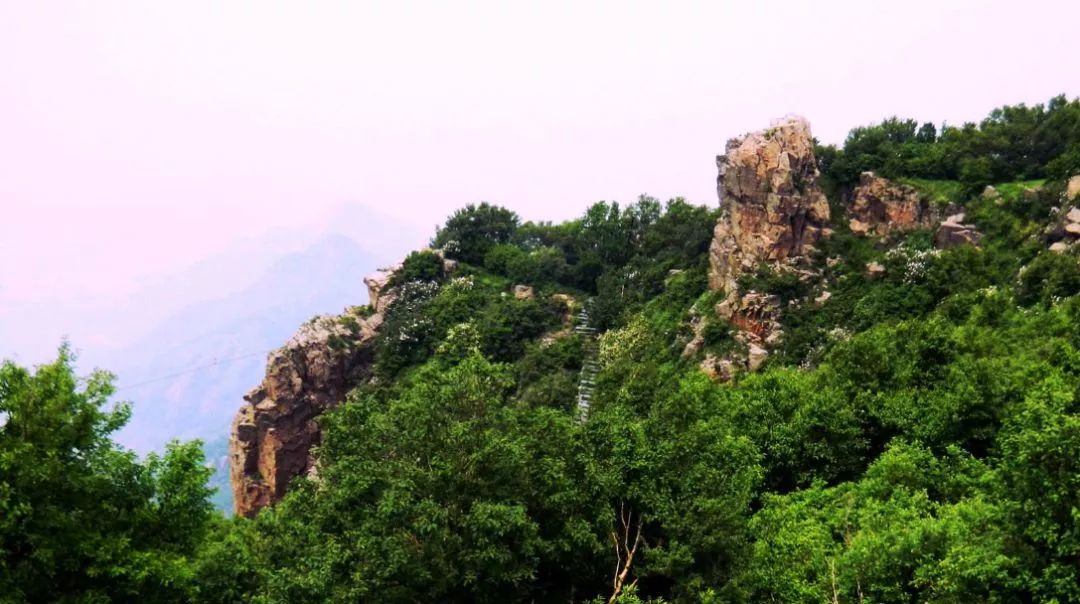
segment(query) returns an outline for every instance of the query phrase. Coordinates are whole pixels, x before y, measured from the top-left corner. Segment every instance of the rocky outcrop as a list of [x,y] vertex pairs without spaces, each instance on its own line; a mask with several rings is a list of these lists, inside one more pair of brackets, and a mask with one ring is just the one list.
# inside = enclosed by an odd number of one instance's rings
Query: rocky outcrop
[[[234,419],[230,441],[230,477],[236,514],[250,516],[284,496],[291,480],[297,476],[315,474],[316,468],[311,449],[321,442],[321,432],[316,420],[325,410],[342,402],[350,391],[371,376],[377,334],[386,313],[399,295],[393,279],[402,267],[400,263],[363,278],[369,294],[369,307],[354,307],[337,316],[319,316],[305,324],[285,345],[269,354],[264,381],[244,396],[245,402]],[[455,261],[444,258],[440,250],[432,250],[442,259],[444,275],[456,268]]]
[[852,192],[851,202],[848,206],[850,230],[857,234],[875,234],[879,236],[886,236],[893,232],[912,230],[925,225],[927,205],[916,189],[878,176],[872,172],[862,172],[859,183]]
[[819,173],[813,150],[813,141],[807,120],[797,117],[789,117],[775,123],[767,130],[751,133],[728,141],[725,154],[718,157],[718,191],[721,207],[721,216],[715,228],[710,250],[710,287],[715,290],[735,291],[739,276],[755,270],[762,262],[776,265],[807,255],[819,239],[828,234],[829,205],[819,183]]
[[769,345],[775,344],[781,335],[780,314],[780,299],[776,296],[752,291],[737,297],[729,297],[717,305],[716,312],[719,317],[726,320],[737,330],[735,337],[748,344]]
[[1071,202],[1080,199],[1080,175],[1074,175],[1066,182],[1065,197],[1066,201]]
[[728,140],[725,154],[718,157],[718,190],[721,212],[710,247],[710,289],[725,291],[726,297],[716,308],[716,314],[736,328],[735,338],[746,346],[749,353],[742,359],[727,358],[710,360],[708,373],[722,376],[729,373],[735,363],[753,371],[764,363],[770,347],[778,343],[781,336],[778,299],[760,293],[739,291],[739,278],[767,264],[774,270],[796,272],[800,279],[815,277],[814,271],[798,268],[815,250],[815,244],[829,235],[829,206],[821,187],[809,124],[801,117],[788,117],[774,123],[769,129]]
[[343,401],[349,390],[369,376],[374,354],[374,341],[382,316],[377,314],[367,318],[352,314],[337,316],[320,316],[303,325],[285,345],[269,354],[264,381],[244,396],[246,402],[234,418],[230,443],[231,480],[236,514],[248,516],[283,497],[293,477],[312,473],[315,466],[310,450],[320,442],[320,432],[315,419],[326,409]]
[[370,376],[374,358],[375,340],[385,312],[396,298],[395,289],[389,285],[401,264],[381,270],[363,279],[369,290],[369,310],[355,307],[338,316],[319,316],[304,324],[285,345],[269,354],[264,380],[248,393],[233,422],[230,440],[230,481],[234,496],[234,508],[238,515],[250,516],[283,497],[292,478],[316,472],[311,450],[322,440],[316,419],[325,410],[342,402],[350,390]]
[[369,304],[376,313],[383,314],[392,303],[396,297],[393,289],[389,287],[393,275],[403,267],[400,263],[391,267],[381,269],[374,274],[366,276],[363,280],[368,289]]
[[[1080,208],[1074,207],[1069,207],[1059,212],[1059,217],[1047,230],[1046,235],[1051,243],[1049,247],[1050,251],[1061,254],[1076,246],[1080,243]],[[1066,193],[1066,200],[1069,198]]]
[[965,214],[961,213],[949,216],[939,225],[934,235],[935,247],[939,249],[947,249],[963,245],[978,245],[982,236],[973,224],[964,224]]
[[886,272],[885,266],[877,262],[869,262],[865,268],[865,274],[871,279],[876,279],[884,275]]
[[512,291],[514,298],[520,300],[529,300],[535,298],[535,292],[533,287],[531,286],[521,284],[513,285]]
[[707,354],[699,364],[699,369],[712,380],[720,382],[728,382],[732,380],[736,372],[736,364],[732,359],[725,357],[718,357],[713,354]]

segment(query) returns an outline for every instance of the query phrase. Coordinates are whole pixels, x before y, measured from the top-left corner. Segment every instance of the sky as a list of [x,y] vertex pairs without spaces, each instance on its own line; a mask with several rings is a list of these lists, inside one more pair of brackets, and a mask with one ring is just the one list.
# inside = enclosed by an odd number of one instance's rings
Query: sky
[[[136,335],[118,312],[149,286],[217,257],[245,258],[217,271],[217,286],[256,266],[259,255],[291,251],[326,231],[345,228],[363,245],[408,248],[456,208],[481,199],[506,205],[528,219],[566,219],[598,200],[632,201],[641,193],[715,205],[715,157],[728,139],[789,113],[805,115],[819,140],[839,143],[850,128],[896,114],[936,123],[978,120],[999,104],[1044,102],[1055,94],[1080,95],[1080,2],[970,0],[706,2],[519,2],[507,0],[458,2],[300,2],[44,0],[0,3],[0,355],[35,346],[53,346],[60,334],[84,335],[83,345],[109,347]],[[175,292],[175,305],[193,301],[211,291],[206,286]]]

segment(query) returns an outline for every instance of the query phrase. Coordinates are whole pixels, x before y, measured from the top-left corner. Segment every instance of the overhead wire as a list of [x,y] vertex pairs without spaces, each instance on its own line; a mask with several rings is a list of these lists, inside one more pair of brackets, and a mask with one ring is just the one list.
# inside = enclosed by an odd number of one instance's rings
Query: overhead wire
[[219,359],[215,357],[212,362],[192,367],[179,371],[145,380],[131,384],[121,384],[116,388],[116,392],[119,392],[132,389],[149,384],[175,378],[199,371],[216,367],[226,363],[245,359],[260,355],[267,355],[275,349],[269,349],[267,350],[248,353],[241,355]]

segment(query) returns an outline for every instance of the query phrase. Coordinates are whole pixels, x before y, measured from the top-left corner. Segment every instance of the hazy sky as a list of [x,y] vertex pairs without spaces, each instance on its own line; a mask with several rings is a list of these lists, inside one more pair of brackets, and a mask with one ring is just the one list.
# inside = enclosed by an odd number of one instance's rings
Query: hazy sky
[[182,269],[228,247],[279,228],[293,234],[319,232],[343,203],[360,203],[427,230],[455,208],[479,199],[503,203],[528,218],[559,219],[579,214],[587,203],[602,199],[628,201],[643,193],[716,204],[714,156],[729,138],[791,111],[808,117],[818,138],[839,143],[849,128],[895,114],[940,122],[975,120],[1002,103],[1042,102],[1057,93],[1080,95],[1080,3],[1071,0],[846,2],[511,2],[284,2],[44,0],[0,2],[0,332],[32,329],[17,311],[62,299],[107,302],[135,291],[144,280]]

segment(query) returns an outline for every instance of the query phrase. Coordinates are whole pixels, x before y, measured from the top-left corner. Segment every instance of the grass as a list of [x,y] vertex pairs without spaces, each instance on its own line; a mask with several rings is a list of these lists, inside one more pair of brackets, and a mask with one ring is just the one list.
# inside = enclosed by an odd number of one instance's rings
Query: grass
[[963,184],[954,180],[932,180],[909,178],[901,178],[899,182],[913,187],[933,204],[938,205],[944,205],[962,202],[965,198],[964,192],[965,188]]
[[[913,187],[935,205],[945,205],[949,203],[963,203],[968,198],[965,194],[965,187],[961,182],[954,180],[932,180],[912,178],[900,178],[899,182]],[[1022,196],[1025,189],[1036,189],[1042,187],[1045,182],[1044,178],[1034,180],[1000,183],[993,185],[1005,201],[1010,202],[1018,199]]]
[[1021,198],[1025,189],[1037,189],[1042,187],[1045,183],[1045,179],[1034,180],[1004,183],[994,185],[995,189],[999,192],[1004,200],[1008,202],[1014,201]]

